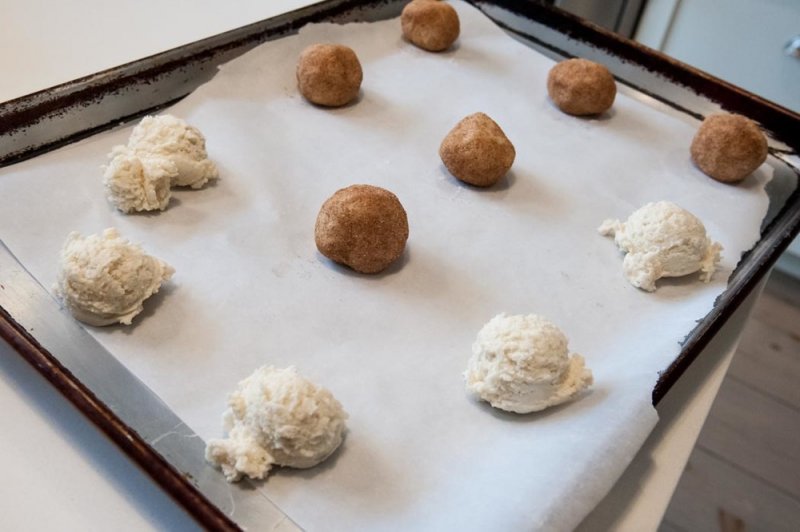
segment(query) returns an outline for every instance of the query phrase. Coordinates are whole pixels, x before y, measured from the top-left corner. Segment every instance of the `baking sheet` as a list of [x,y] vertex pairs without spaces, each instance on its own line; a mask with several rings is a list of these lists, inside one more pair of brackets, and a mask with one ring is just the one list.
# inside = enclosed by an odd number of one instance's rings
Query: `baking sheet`
[[[55,279],[57,253],[68,231],[96,232],[112,225],[178,269],[175,277],[131,328],[94,329],[92,333],[205,439],[221,435],[219,415],[234,384],[260,364],[297,365],[302,372],[332,390],[351,415],[347,440],[334,458],[312,471],[277,471],[262,485],[272,499],[304,528],[570,527],[576,525],[612,485],[656,421],[649,399],[657,374],[679,353],[679,342],[711,307],[741,253],[755,242],[768,201],[762,187],[770,177],[766,166],[737,188],[706,179],[687,159],[696,121],[642,104],[631,90],[620,95],[612,112],[596,121],[563,116],[546,98],[544,79],[552,62],[509,38],[473,8],[457,3],[463,32],[457,48],[447,54],[428,54],[401,41],[398,20],[370,24],[307,26],[299,35],[268,44],[223,67],[221,74],[170,111],[200,127],[222,172],[220,183],[200,191],[180,191],[166,213],[128,216],[113,212],[104,200],[99,167],[112,145],[126,142],[130,127],[106,134],[2,171],[1,238],[45,286]],[[594,391],[577,402],[535,416],[507,416],[466,398],[461,378],[475,333],[486,320],[501,312],[545,314],[559,324],[596,374]],[[689,278],[663,282],[655,295],[637,291],[621,276],[621,259],[611,240],[596,235],[595,229],[606,216],[623,218],[644,202],[671,199],[698,215],[724,247],[722,269],[707,286]],[[331,264],[313,248],[313,225],[319,205],[336,189],[355,183],[372,183],[394,190],[408,211],[412,233],[403,262],[380,277],[359,276]],[[518,150],[510,177],[492,190],[466,188],[445,173],[436,153],[440,140],[461,116],[483,110],[501,125]],[[360,102],[339,111],[314,108],[297,95],[294,85],[295,57],[306,44],[339,41],[356,49],[366,73]]]

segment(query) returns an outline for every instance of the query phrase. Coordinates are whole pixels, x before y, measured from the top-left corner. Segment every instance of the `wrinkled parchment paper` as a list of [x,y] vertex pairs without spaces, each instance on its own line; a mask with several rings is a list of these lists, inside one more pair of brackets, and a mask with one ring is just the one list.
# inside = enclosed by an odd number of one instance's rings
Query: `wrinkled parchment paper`
[[[332,390],[350,414],[346,442],[328,462],[307,471],[278,469],[260,486],[298,525],[311,530],[441,530],[568,529],[578,524],[611,487],[657,421],[650,395],[658,375],[679,354],[681,340],[711,308],[743,251],[755,244],[768,201],[763,189],[770,176],[765,166],[738,187],[716,183],[692,166],[687,149],[698,124],[623,87],[611,112],[593,120],[564,115],[547,100],[545,82],[552,61],[508,37],[475,9],[457,2],[463,32],[454,50],[430,54],[402,41],[398,19],[368,24],[308,26],[295,36],[268,43],[225,65],[214,79],[168,111],[201,128],[222,174],[218,183],[198,191],[178,190],[167,212],[124,216],[105,202],[100,166],[113,145],[127,142],[130,125],[0,171],[0,237],[45,287],[55,282],[59,249],[71,229],[92,234],[112,225],[178,270],[130,327],[93,328],[91,333],[205,439],[222,435],[220,415],[235,384],[262,364],[296,365],[304,375]],[[544,314],[560,326],[593,370],[597,384],[579,400],[538,414],[514,415],[497,411],[466,396],[462,377],[475,335],[483,324],[499,312]],[[595,230],[605,217],[625,218],[643,203],[670,199],[702,218],[711,237],[724,245],[722,268],[707,285],[694,276],[660,282],[657,293],[638,291],[623,278],[620,252]],[[319,206],[336,190],[359,182],[392,189],[409,213],[410,237],[404,258],[383,275],[363,276],[333,264],[316,252],[312,233]],[[443,137],[459,119],[478,110],[489,114],[516,146],[517,157],[510,175],[489,191],[466,187],[447,174],[436,153]],[[365,72],[359,101],[342,109],[319,109],[302,100],[295,87],[295,60],[306,44],[335,41],[355,48]]]

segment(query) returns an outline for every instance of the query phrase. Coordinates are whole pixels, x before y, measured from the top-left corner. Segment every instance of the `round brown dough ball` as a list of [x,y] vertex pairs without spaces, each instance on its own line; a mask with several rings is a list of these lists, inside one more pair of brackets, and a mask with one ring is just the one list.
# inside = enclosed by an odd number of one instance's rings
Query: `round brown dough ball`
[[497,123],[484,113],[475,113],[464,118],[449,132],[440,145],[439,154],[444,164],[453,176],[464,182],[477,186],[486,187],[494,185],[506,174],[513,164],[515,157],[514,147]]
[[605,66],[588,60],[575,58],[566,60],[557,64],[549,71],[547,83],[548,94],[553,102],[565,113],[578,116],[599,114],[604,112],[612,106],[616,95],[616,86],[613,76]]
[[312,103],[324,106],[333,107],[345,105],[357,97],[363,77],[361,65],[354,51],[347,46],[335,44],[315,44],[304,49],[299,58],[296,73],[299,89],[302,95]]
[[409,232],[406,212],[397,197],[389,191],[379,187],[368,185],[353,185],[338,191],[323,204],[316,220],[315,231],[316,246],[321,253],[333,261],[344,264],[361,273],[377,273],[383,270],[402,255]]
[[756,124],[744,116],[733,114],[715,114],[706,118],[698,129],[691,145],[691,156],[696,165],[706,174],[719,181],[729,183],[739,182],[756,170],[767,158],[768,148],[766,137]]
[[415,0],[405,6],[401,15],[401,24],[403,36],[415,45],[428,51],[436,52],[443,51],[450,47],[458,37],[460,32],[460,22],[456,10],[448,4],[434,0]]

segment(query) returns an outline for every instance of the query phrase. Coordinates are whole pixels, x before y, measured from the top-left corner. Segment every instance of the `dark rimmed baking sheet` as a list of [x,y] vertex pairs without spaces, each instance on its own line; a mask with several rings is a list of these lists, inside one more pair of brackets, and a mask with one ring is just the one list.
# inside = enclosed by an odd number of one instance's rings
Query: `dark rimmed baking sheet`
[[[766,260],[774,259],[774,248],[772,248],[772,250],[767,249],[764,253],[766,254]],[[788,218],[788,219],[784,216],[783,220],[785,221],[788,220],[789,228],[790,232],[792,230],[797,230],[790,224],[794,223],[796,226],[796,221],[795,219],[793,223],[791,217]],[[737,291],[732,292],[732,301],[738,295],[736,294],[742,295],[740,294],[746,293],[746,289],[744,292],[741,288]],[[763,273],[763,264],[757,262],[756,271],[761,271],[759,272]],[[672,378],[676,378],[677,373],[675,371],[671,371],[666,374],[668,379],[671,374]],[[688,356],[691,354],[691,350],[688,350],[688,352],[685,348],[682,356]],[[563,47],[568,49],[568,45],[572,45],[575,43],[565,42]],[[518,19],[518,22],[523,23],[531,23],[527,20],[523,19],[520,22]],[[755,276],[751,275],[748,279],[753,279],[758,276]],[[779,237],[778,240],[779,246],[782,241]],[[504,21],[504,23],[508,25],[508,21]],[[703,334],[707,334],[708,333],[704,333],[699,336],[703,337]],[[724,313],[720,315],[724,317]],[[695,351],[695,355],[699,350],[698,348],[698,351]],[[772,161],[773,164],[775,164],[775,161]],[[664,378],[661,379],[666,382]],[[497,12],[497,13],[502,14],[501,12]],[[707,339],[710,336],[706,336]],[[743,268],[740,268],[740,272],[741,270]],[[583,55],[587,55],[585,54],[580,54]],[[708,105],[708,102],[705,103]],[[341,7],[341,3],[339,6]],[[788,243],[788,239],[786,242]],[[14,313],[11,314],[14,315]],[[643,80],[646,81],[648,80]],[[780,221],[780,216],[779,219]],[[763,239],[762,242],[764,241]]]

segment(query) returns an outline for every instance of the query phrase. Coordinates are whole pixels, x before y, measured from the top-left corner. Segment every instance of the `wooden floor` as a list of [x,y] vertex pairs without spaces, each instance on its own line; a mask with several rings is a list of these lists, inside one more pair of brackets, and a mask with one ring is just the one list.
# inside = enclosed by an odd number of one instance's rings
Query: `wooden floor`
[[739,347],[662,522],[660,531],[800,531],[800,281],[774,271],[743,334]]

